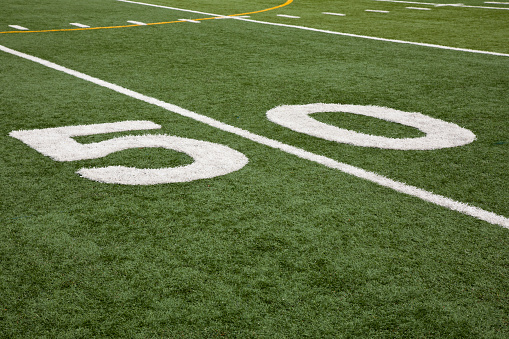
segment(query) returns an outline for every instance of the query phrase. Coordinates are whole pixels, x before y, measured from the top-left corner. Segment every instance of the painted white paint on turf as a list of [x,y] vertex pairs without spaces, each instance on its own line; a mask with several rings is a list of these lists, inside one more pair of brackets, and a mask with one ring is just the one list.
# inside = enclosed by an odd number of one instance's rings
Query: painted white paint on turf
[[411,4],[430,5],[436,5],[453,6],[461,6],[464,4],[442,4],[423,2],[409,1],[391,0],[375,0],[373,1],[385,2],[398,3]]
[[446,4],[436,3],[418,2],[412,1],[392,0],[375,0],[373,1],[385,2],[398,3],[413,4],[428,5],[432,5],[436,7],[448,7],[469,8],[490,9],[494,9],[509,10],[509,8],[495,7],[480,6],[476,6],[466,5],[462,3],[456,3]]
[[13,131],[9,135],[22,141],[39,152],[57,161],[71,161],[101,158],[118,151],[137,148],[163,148],[185,153],[194,159],[194,163],[184,166],[151,169],[120,166],[112,166],[96,168],[83,168],[76,172],[83,177],[97,182],[131,185],[150,185],[181,182],[186,182],[225,175],[241,169],[248,163],[248,159],[241,153],[226,146],[210,142],[190,139],[167,135],[153,135],[129,136],[118,137],[99,142],[82,144],[71,138],[80,136],[137,130],[157,129],[162,127],[150,121],[124,121],[122,122],[71,126],[41,129]]
[[368,9],[364,11],[366,12],[381,13],[389,13],[389,11],[383,10],[371,10]]
[[70,23],[70,25],[82,28],[89,28],[90,26],[79,23]]
[[334,31],[313,28],[302,26],[293,25],[280,23],[276,23],[256,20],[248,19],[240,19],[238,20],[249,22],[274,26],[298,29],[303,30],[321,33],[357,38],[372,40],[376,41],[387,42],[410,45],[432,48],[454,51],[458,51],[463,52],[488,55],[509,57],[509,54],[503,53],[486,51],[469,49],[446,46],[434,44],[414,42],[394,39],[381,38],[377,37],[354,34]]
[[244,15],[242,16],[221,16],[214,18],[217,19],[233,19],[246,18],[250,18],[250,16],[248,15]]
[[434,3],[436,4],[432,4],[436,7],[465,7],[465,5],[460,3],[452,4],[440,4]]
[[137,21],[129,20],[127,22],[132,24],[139,25],[147,25],[146,23]]
[[125,121],[121,122],[83,125],[39,129],[12,131],[9,135],[22,141],[39,152],[57,161],[73,161],[100,158],[110,153],[103,147],[97,147],[97,143],[87,144],[81,144],[71,138],[78,136],[85,136],[118,132],[123,132],[137,130],[145,130],[160,129],[161,126],[149,121]]
[[120,2],[121,2],[134,4],[147,6],[173,10],[178,11],[182,11],[192,13],[207,15],[212,16],[222,16],[222,15],[204,12],[191,10],[178,8],[166,6],[152,4],[140,2],[125,0],[116,0]]
[[291,18],[295,19],[299,19],[301,17],[297,16],[289,15],[281,14],[277,14],[278,17]]
[[428,10],[432,10],[430,8],[414,7],[406,7],[407,9],[418,10],[426,10],[424,11]]
[[[251,17],[247,15],[241,16],[226,16],[224,15],[205,12],[185,9],[173,7],[152,4],[134,1],[126,0],[118,0],[116,1],[127,3],[146,6],[167,9],[192,13],[218,17],[216,18],[219,19],[238,19],[240,20],[243,19]],[[182,20],[186,21],[186,19],[180,19],[178,20]],[[199,21],[195,21],[193,22],[197,22]]]
[[[327,140],[359,146],[387,149],[406,150],[431,150],[461,146],[473,142],[476,138],[472,132],[457,125],[427,116],[420,113],[411,113],[384,107],[355,105],[333,104],[316,103],[304,105],[289,105],[279,106],[270,110],[266,113],[268,120],[295,131]],[[311,117],[312,114],[322,112],[341,112],[367,116],[412,127],[424,132],[427,136],[415,138],[392,138],[366,134],[341,128],[318,121]]]
[[8,25],[9,27],[20,30],[30,30],[27,28],[22,26],[16,25]]
[[180,21],[195,23],[200,23],[202,22],[190,19],[177,19]]
[[142,136],[129,136],[100,142],[106,146],[112,145],[120,149],[147,147],[158,147],[185,153],[194,159],[194,162],[188,165],[170,168],[144,169],[120,166],[111,166],[99,168],[84,168],[76,172],[83,177],[100,182],[133,185],[151,185],[167,183],[189,182],[194,180],[207,179],[225,175],[241,169],[248,163],[248,158],[241,153],[227,146],[215,143],[166,135],[146,135]]
[[342,16],[346,16],[346,14],[339,13],[327,12],[323,12],[321,13],[327,15]]
[[[273,26],[291,28],[322,33],[365,39],[387,42],[419,46],[424,47],[472,53],[501,56],[509,57],[509,54],[494,52],[461,48],[445,46],[441,45],[424,43],[415,42],[393,39],[382,38],[370,36],[347,33],[334,31],[326,30],[294,25],[262,21],[242,18],[243,17],[232,17],[230,18],[236,18],[237,20]],[[188,10],[149,4],[125,0],[116,0],[119,1],[126,2],[135,4],[166,8],[202,14],[221,17],[223,15]]]
[[130,97],[146,102],[183,116],[188,117],[224,131],[243,137],[247,139],[294,155],[323,165],[394,190],[423,200],[473,217],[509,229],[509,218],[463,203],[454,200],[407,184],[390,179],[381,175],[328,158],[263,136],[258,135],[234,126],[228,125],[211,118],[142,94],[102,80],[34,56],[29,55],[0,45],[0,50],[5,52],[40,64],[45,66],[112,90]]

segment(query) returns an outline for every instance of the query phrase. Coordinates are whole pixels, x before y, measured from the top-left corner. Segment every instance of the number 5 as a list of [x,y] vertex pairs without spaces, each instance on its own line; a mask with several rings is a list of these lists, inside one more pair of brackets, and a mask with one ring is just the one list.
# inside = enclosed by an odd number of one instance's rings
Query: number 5
[[121,166],[112,166],[97,168],[83,168],[76,172],[81,176],[98,182],[132,185],[149,185],[167,183],[185,182],[224,175],[241,169],[248,163],[248,159],[241,153],[226,146],[209,142],[166,135],[151,135],[118,137],[96,143],[80,144],[71,137],[137,130],[159,129],[161,126],[149,121],[124,121],[122,122],[97,124],[17,131],[12,131],[9,135],[23,142],[43,154],[57,161],[73,161],[100,158],[112,153],[132,148],[159,147],[186,153],[195,160],[192,164],[171,168],[145,169]]

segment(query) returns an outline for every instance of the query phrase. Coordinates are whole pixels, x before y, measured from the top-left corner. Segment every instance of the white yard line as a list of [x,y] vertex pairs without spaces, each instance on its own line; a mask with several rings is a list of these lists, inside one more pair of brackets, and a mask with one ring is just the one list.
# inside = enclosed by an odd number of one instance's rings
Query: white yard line
[[147,25],[146,23],[132,20],[128,20],[127,22],[132,24],[139,25]]
[[369,12],[380,13],[390,13],[390,11],[384,10],[372,10],[368,9],[366,10],[365,11],[365,12]]
[[[236,18],[237,20],[274,26],[292,28],[329,34],[359,38],[387,42],[412,45],[433,48],[456,51],[489,55],[509,57],[509,54],[494,52],[461,48],[425,43],[414,42],[402,40],[382,38],[355,34],[332,31],[328,30],[318,29],[301,26],[277,23],[248,19],[233,16],[230,18]],[[171,7],[148,4],[140,2],[136,2],[127,0],[116,0],[118,1],[130,3],[171,9],[202,14],[213,16],[224,17],[223,15],[187,10]],[[374,0],[377,1],[387,1],[385,0]],[[423,5],[428,3],[419,3]],[[381,11],[385,13],[389,11]]]
[[295,19],[299,19],[301,17],[297,16],[289,15],[281,14],[277,14],[278,17],[291,18]]
[[[134,1],[126,0],[118,0],[116,1],[127,3],[147,6],[160,8],[173,10],[198,14],[218,17],[218,19],[238,19],[240,20],[244,18],[248,18],[250,17],[246,15],[244,16],[226,16],[224,15],[205,12],[185,9],[173,7],[152,4]],[[180,19],[179,20],[187,21],[190,19]],[[195,19],[194,23],[198,22]]]
[[448,7],[469,8],[490,9],[509,10],[509,8],[496,7],[478,6],[474,6],[466,5],[459,3],[444,4],[438,3],[417,2],[413,1],[391,0],[375,0],[373,1],[385,2],[398,3],[411,4],[430,5],[438,7],[443,7],[450,6]]
[[14,28],[20,30],[30,30],[27,28],[22,26],[16,25],[8,25],[9,27]]
[[179,19],[177,20],[182,21],[194,23],[200,23],[202,22],[190,19]]
[[82,28],[89,28],[90,26],[79,23],[70,23],[70,25]]
[[323,12],[321,13],[327,15],[342,16],[346,16],[346,14],[339,13],[327,12]]
[[497,56],[509,57],[509,54],[503,53],[469,49],[446,46],[434,44],[414,42],[394,39],[381,38],[377,37],[346,33],[327,30],[311,28],[302,26],[268,22],[249,19],[238,19],[243,21],[256,23],[274,26],[292,28],[316,32],[336,35],[343,36],[366,39],[378,41],[395,43],[419,46],[447,50],[464,52]]
[[258,135],[234,126],[228,125],[212,118],[190,111],[178,106],[162,101],[105,81],[34,56],[29,55],[0,45],[1,51],[35,62],[44,66],[67,74],[150,104],[157,106],[169,111],[195,120],[219,129],[242,137],[247,139],[294,155],[300,158],[309,160],[354,176],[423,200],[473,217],[509,229],[509,218],[463,203],[448,198],[407,184],[390,179],[381,175],[328,158],[263,136]]
[[414,7],[406,7],[407,9],[418,10],[431,10],[431,8]]
[[214,18],[217,19],[233,19],[246,18],[250,18],[250,16],[248,15],[244,15],[242,16],[221,16]]
[[200,14],[212,16],[222,16],[222,15],[204,12],[191,10],[178,8],[166,6],[150,4],[148,3],[139,2],[127,0],[116,0],[121,2],[134,4],[147,6],[160,8],[169,9],[173,10],[186,12]]

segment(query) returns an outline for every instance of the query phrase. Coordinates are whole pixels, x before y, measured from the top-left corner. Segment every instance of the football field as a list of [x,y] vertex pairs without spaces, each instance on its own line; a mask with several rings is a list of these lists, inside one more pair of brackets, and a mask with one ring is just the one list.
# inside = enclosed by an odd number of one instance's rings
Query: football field
[[509,2],[466,0],[459,4],[445,0],[417,1],[375,0],[142,0],[3,0],[0,6],[0,188],[0,338],[438,338],[509,338]]

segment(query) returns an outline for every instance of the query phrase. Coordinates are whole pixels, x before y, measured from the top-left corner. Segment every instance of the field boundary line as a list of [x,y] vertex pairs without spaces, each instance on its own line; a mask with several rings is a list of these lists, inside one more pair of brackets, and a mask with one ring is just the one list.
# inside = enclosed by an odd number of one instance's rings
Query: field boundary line
[[[235,18],[235,16],[258,13],[266,10],[261,10],[263,11],[231,15],[226,17],[231,17],[241,21],[277,26],[282,27],[292,28],[336,35],[373,40],[387,42],[406,44],[440,49],[458,51],[472,53],[509,57],[509,54],[503,53],[453,47],[435,44],[414,42],[395,39],[382,38],[370,36],[347,33],[313,28],[302,26],[278,23],[242,18]],[[185,11],[189,11],[202,14],[214,16],[218,16],[217,14],[207,13],[175,8],[128,0],[116,0],[119,1],[142,5],[159,7]],[[287,5],[287,3],[284,4],[273,8],[273,9],[282,7]],[[216,19],[214,18],[207,18],[203,19],[193,19],[198,20]],[[386,0],[379,0],[384,1]]]
[[348,33],[334,31],[321,29],[312,28],[303,26],[293,25],[248,19],[243,18],[239,18],[238,20],[269,25],[282,27],[299,29],[303,30],[349,37],[366,39],[371,40],[404,44],[448,50],[472,53],[499,56],[509,57],[509,54],[505,53],[495,52],[454,47],[447,46],[435,44],[415,42],[408,41],[395,39],[383,38],[371,36]]
[[159,107],[182,116],[190,118],[208,125],[272,148],[277,149],[296,156],[354,176],[394,190],[449,209],[509,229],[509,218],[445,197],[405,183],[396,181],[378,174],[320,155],[262,136],[222,122],[209,117],[134,91],[125,88],[120,86],[65,67],[40,58],[11,49],[0,44],[0,50],[6,53],[40,64],[44,66],[109,89],[119,93]]
[[[348,33],[319,29],[302,26],[277,23],[243,18],[240,16],[268,11],[286,6],[293,2],[293,0],[287,0],[285,3],[275,7],[257,11],[230,15],[222,15],[196,11],[177,8],[151,4],[127,0],[116,0],[122,2],[165,8],[182,11],[192,12],[211,16],[213,17],[203,18],[192,19],[195,21],[199,21],[215,19],[233,18],[237,20],[268,25],[291,28],[336,35],[386,42],[404,44],[448,50],[488,55],[509,57],[509,54],[505,53],[487,51],[448,46],[435,44],[415,42],[396,39],[383,38],[371,36]],[[160,25],[165,24],[187,22],[184,20],[177,20],[176,21],[149,23],[142,25],[134,24],[130,25],[99,27],[68,29],[59,29],[32,31],[28,30],[10,31],[0,32],[0,34],[19,33],[33,33],[56,32],[72,31],[95,30],[103,29],[124,28],[140,26]]]

